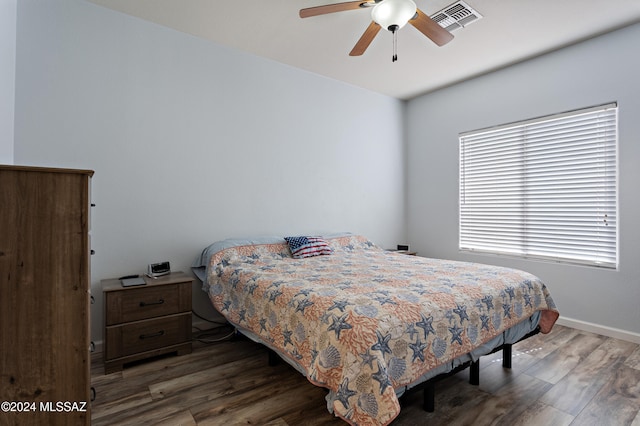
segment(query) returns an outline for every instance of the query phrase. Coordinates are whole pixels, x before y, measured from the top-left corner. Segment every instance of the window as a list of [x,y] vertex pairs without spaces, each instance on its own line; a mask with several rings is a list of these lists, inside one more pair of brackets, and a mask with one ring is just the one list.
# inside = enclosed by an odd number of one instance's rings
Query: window
[[459,248],[464,251],[514,255],[522,257],[617,268],[617,103],[481,130],[460,134],[460,157]]

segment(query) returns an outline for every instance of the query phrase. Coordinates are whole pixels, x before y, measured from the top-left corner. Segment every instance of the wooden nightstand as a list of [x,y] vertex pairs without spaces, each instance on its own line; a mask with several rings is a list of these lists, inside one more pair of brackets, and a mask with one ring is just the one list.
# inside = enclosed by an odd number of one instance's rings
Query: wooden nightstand
[[400,254],[411,255],[416,256],[417,254],[417,252],[413,251],[402,250],[388,249],[387,251]]
[[193,279],[182,272],[175,272],[156,279],[145,277],[146,285],[131,287],[123,287],[119,279],[102,280],[105,303],[104,307],[105,317],[104,354],[105,374],[122,370],[124,364],[155,356],[174,352],[180,355],[191,353],[192,349],[191,341],[192,303],[191,291]]

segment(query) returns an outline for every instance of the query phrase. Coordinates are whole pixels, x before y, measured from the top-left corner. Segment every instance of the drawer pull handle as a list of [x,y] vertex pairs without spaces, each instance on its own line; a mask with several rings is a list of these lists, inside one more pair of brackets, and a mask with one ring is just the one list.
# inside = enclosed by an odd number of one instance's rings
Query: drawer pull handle
[[159,305],[164,303],[164,298],[163,300],[162,298],[155,302],[140,302],[139,306],[142,307],[155,305]]
[[163,336],[165,332],[162,330],[160,331],[155,333],[149,334],[144,334],[139,336],[140,340],[150,338]]

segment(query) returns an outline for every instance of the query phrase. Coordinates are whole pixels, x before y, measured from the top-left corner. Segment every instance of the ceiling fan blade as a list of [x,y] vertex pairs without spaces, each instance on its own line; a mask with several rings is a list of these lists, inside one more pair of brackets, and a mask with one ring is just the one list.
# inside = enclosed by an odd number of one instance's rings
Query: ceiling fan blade
[[352,50],[349,54],[351,56],[359,56],[363,54],[366,50],[381,28],[376,22],[372,21],[356,44]]
[[352,1],[340,3],[319,6],[301,9],[299,13],[300,17],[303,18],[343,11],[359,9],[359,8],[368,6],[371,2],[364,0],[360,0],[356,1]]
[[417,9],[416,17],[410,20],[409,23],[411,24],[440,47],[452,40],[454,37],[451,33],[446,30],[419,9]]

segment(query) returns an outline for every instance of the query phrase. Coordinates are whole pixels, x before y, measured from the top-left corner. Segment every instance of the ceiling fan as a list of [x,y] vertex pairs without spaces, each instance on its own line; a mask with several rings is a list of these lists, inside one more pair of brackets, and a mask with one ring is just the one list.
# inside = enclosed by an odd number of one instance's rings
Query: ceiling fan
[[442,46],[453,39],[453,35],[439,25],[418,8],[413,0],[359,0],[300,9],[300,18],[304,18],[331,13],[372,7],[372,21],[349,54],[351,56],[359,56],[364,53],[382,27],[394,33],[394,52],[392,60],[397,61],[396,46],[396,31],[409,23],[439,46]]

